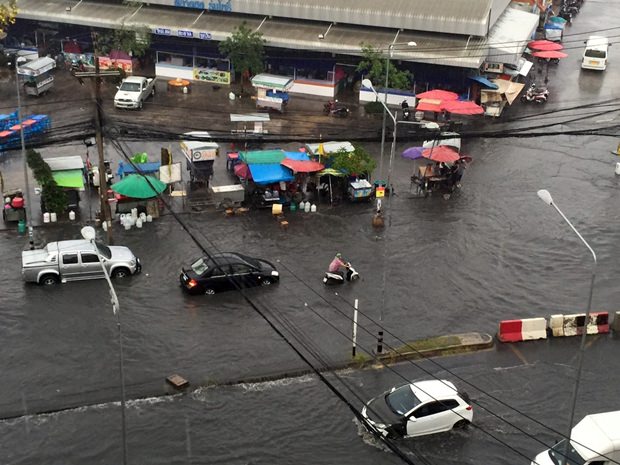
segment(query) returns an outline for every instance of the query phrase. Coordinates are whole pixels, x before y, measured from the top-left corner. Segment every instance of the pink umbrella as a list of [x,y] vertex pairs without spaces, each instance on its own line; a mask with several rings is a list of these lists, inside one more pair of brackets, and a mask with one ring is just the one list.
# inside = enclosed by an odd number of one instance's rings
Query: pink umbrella
[[469,115],[476,115],[484,113],[484,109],[472,101],[460,101],[448,101],[441,104],[442,109],[446,111],[454,114]]
[[546,40],[537,40],[528,43],[528,47],[532,50],[541,51],[556,51],[561,50],[564,48],[561,44],[554,42]]
[[441,106],[442,101],[438,99],[419,99],[416,109],[418,111],[423,111],[440,112],[442,111]]
[[234,174],[239,177],[245,179],[251,179],[251,173],[247,164],[245,163],[237,163],[234,167]]
[[436,147],[425,149],[422,153],[422,157],[438,162],[453,163],[461,158],[461,157],[457,151],[447,146],[440,145]]
[[560,51],[554,50],[549,50],[545,51],[539,51],[535,52],[532,54],[534,57],[546,59],[557,59],[566,58],[568,55],[565,53]]
[[448,91],[438,89],[434,89],[429,91],[417,94],[415,96],[419,99],[429,99],[445,101],[450,100],[458,100],[458,94]]

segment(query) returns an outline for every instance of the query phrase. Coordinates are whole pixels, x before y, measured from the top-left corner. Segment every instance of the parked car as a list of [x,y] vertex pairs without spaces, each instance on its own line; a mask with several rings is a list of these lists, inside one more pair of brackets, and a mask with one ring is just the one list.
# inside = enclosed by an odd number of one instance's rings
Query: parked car
[[119,246],[107,246],[98,242],[94,244],[87,240],[67,240],[48,243],[43,249],[22,251],[22,277],[27,282],[32,282],[44,285],[51,285],[62,282],[91,279],[104,278],[100,257],[109,273],[114,278],[120,279],[141,272],[141,262],[127,247]]
[[151,95],[155,95],[155,78],[150,78],[138,76],[131,76],[123,79],[114,98],[114,104],[115,108],[130,109],[143,109],[143,102]]
[[458,391],[452,382],[445,380],[427,380],[395,387],[369,401],[362,409],[362,415],[367,421],[366,427],[371,429],[385,437],[392,438],[414,437],[447,431],[455,427],[461,427],[471,423],[473,416],[473,411],[469,398],[466,393]]
[[204,294],[211,295],[219,292],[244,287],[266,286],[279,281],[279,273],[273,264],[265,260],[251,257],[236,253],[227,252],[213,255],[209,257],[202,257],[193,262],[188,268],[183,268],[180,277],[181,287],[191,294]]

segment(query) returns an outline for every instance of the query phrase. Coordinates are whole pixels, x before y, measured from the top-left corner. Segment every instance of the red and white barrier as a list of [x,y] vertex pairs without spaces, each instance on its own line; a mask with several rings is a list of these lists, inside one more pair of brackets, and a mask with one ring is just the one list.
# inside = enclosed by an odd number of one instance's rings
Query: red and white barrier
[[[549,324],[553,336],[573,336],[582,335],[585,318],[585,312],[580,314],[564,315],[551,315]],[[591,312],[586,327],[587,334],[609,333],[609,312]]]
[[499,323],[499,330],[497,336],[501,342],[516,342],[528,340],[545,339],[547,338],[547,323],[545,318],[528,318],[530,319],[510,320],[504,320]]

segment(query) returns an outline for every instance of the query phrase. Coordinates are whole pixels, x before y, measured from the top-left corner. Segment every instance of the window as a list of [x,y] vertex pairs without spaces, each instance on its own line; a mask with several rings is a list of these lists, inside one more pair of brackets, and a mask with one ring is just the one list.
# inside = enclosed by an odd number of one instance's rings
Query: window
[[418,409],[413,412],[413,416],[416,418],[420,418],[426,416],[437,414],[458,407],[458,402],[452,399],[451,399],[441,401],[431,402],[422,406]]
[[78,262],[78,258],[77,253],[72,253],[68,254],[63,254],[62,259],[62,263],[66,265],[67,264],[77,264]]
[[82,252],[84,253],[81,253],[81,257],[82,263],[99,263],[99,259],[97,255],[93,253],[86,252]]
[[231,265],[231,272],[236,275],[241,274],[247,274],[251,272],[252,270],[248,265],[240,263],[236,263]]
[[230,265],[226,264],[222,264],[224,265],[214,265],[214,267],[211,276],[214,277],[219,277],[224,276],[228,273],[230,273]]

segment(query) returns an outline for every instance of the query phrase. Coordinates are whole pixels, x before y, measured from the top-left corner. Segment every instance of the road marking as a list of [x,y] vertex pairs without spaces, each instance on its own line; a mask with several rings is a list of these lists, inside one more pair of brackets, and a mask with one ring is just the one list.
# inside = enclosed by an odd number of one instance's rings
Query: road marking
[[518,359],[522,361],[524,365],[528,365],[529,364],[522,353],[515,347],[517,346],[510,344],[512,345],[509,345],[510,348],[517,357]]

